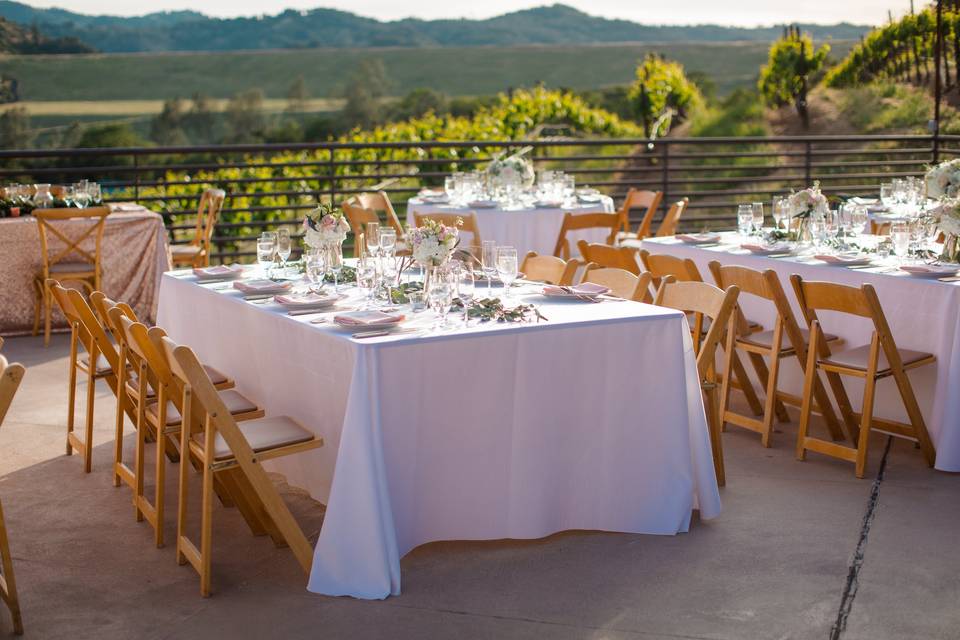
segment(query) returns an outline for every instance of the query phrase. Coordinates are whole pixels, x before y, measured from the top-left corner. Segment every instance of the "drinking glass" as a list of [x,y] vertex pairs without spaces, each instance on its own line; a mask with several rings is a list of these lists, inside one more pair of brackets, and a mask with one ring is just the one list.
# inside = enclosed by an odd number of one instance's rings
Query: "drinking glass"
[[774,219],[775,225],[779,231],[781,222],[787,218],[787,198],[783,197],[774,197],[772,204],[772,215]]
[[50,190],[52,184],[46,183],[38,183],[33,185],[32,205],[33,204],[35,208],[49,208],[53,206],[54,202],[54,198]]
[[62,193],[61,198],[67,207],[72,207],[75,203],[75,195],[76,193],[74,185],[64,185]]
[[738,206],[737,218],[738,228],[738,233],[743,237],[749,236],[752,229],[753,221],[753,208],[751,204],[742,204]]
[[375,260],[369,257],[360,260],[357,264],[356,270],[357,278],[357,285],[363,295],[363,303],[360,309],[366,309],[370,308],[373,294],[377,286],[377,270]]
[[325,273],[325,265],[323,251],[313,250],[304,255],[305,274],[310,285],[310,290],[315,291],[322,286]]
[[273,232],[262,232],[257,242],[257,261],[263,273],[263,277],[269,277],[270,273],[270,268],[273,263],[276,250],[277,240],[277,235]]
[[85,183],[78,183],[74,185],[73,200],[77,207],[84,208],[90,203],[90,196],[87,190],[87,184]]
[[446,319],[452,300],[454,285],[451,271],[438,269],[435,278],[431,283],[428,293],[428,302],[436,314],[439,322],[433,326],[435,330],[446,326]]
[[379,222],[368,222],[366,225],[365,239],[366,245],[366,249],[370,256],[375,258],[379,256],[380,248],[380,226]]
[[381,259],[381,268],[380,273],[384,287],[386,291],[386,299],[388,305],[393,305],[392,290],[397,277],[398,265],[398,259],[390,253],[387,253],[384,248],[384,254]]
[[457,295],[464,307],[464,314],[463,321],[465,326],[469,326],[469,309],[474,298],[475,292],[475,279],[472,267],[469,263],[463,262],[458,270],[457,291]]
[[331,273],[334,279],[334,294],[339,293],[339,278],[341,274],[343,266],[343,262],[342,245],[338,242],[334,242],[327,247],[326,267],[329,273]]
[[900,264],[904,262],[909,253],[911,239],[910,224],[904,221],[896,221],[891,226],[891,237],[894,252],[898,259]]
[[481,268],[488,283],[488,297],[492,297],[492,281],[493,277],[497,272],[497,246],[495,241],[488,240],[482,242]]
[[850,219],[849,221],[851,230],[854,236],[860,236],[864,234],[866,226],[869,220],[868,212],[865,206],[859,205],[854,205],[850,210]]
[[396,251],[397,235],[395,230],[391,228],[380,228],[379,233],[379,244],[382,254],[386,257],[393,257]]
[[99,183],[93,182],[88,182],[87,187],[87,192],[90,198],[90,202],[94,204],[100,204],[102,201],[102,196],[101,187]]
[[894,191],[894,186],[892,182],[881,183],[880,188],[880,200],[884,207],[888,209],[892,208],[896,203]]
[[810,216],[808,223],[808,227],[815,245],[816,249],[822,249],[828,236],[827,223],[827,215],[821,214],[815,214]]
[[456,181],[453,175],[445,177],[444,182],[444,190],[449,200],[455,200],[456,192]]
[[518,274],[518,261],[517,252],[515,248],[507,246],[497,247],[497,258],[496,267],[497,273],[503,283],[505,299],[510,297],[510,289]]
[[277,232],[277,255],[281,261],[281,277],[286,277],[287,263],[292,252],[292,244],[289,229],[285,228],[280,228]]
[[764,221],[763,202],[752,202],[752,224],[754,232],[758,234],[762,232]]

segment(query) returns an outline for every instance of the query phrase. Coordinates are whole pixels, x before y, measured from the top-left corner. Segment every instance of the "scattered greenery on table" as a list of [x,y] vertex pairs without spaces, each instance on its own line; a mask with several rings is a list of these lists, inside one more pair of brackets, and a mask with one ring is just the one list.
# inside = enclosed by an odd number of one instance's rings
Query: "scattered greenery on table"
[[[340,273],[336,280],[339,284],[351,283],[356,282],[356,269],[347,265],[343,265]],[[327,273],[325,276],[324,281],[328,283],[334,283],[334,277],[332,273]]]
[[408,293],[416,291],[422,291],[423,287],[421,282],[405,282],[395,287],[391,287],[390,290],[391,303],[396,304],[406,304],[410,302]]
[[[476,318],[483,322],[493,321],[500,322],[528,322],[534,319],[538,321],[547,321],[546,317],[541,314],[537,307],[531,304],[523,304],[509,308],[505,307],[499,298],[486,298],[473,301],[468,312],[468,318]],[[451,311],[463,311],[463,302],[457,297],[451,307]]]

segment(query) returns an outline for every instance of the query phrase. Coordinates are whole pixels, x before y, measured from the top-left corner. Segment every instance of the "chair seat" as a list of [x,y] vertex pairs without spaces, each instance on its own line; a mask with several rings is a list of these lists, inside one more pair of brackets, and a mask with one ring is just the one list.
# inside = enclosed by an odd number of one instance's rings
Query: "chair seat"
[[[235,415],[257,411],[258,407],[257,405],[235,390],[225,390],[219,392],[221,399],[231,414]],[[166,421],[166,426],[175,426],[181,423],[181,415],[174,405],[168,401]],[[155,420],[157,419],[158,407],[158,403],[154,402],[147,406],[147,414]]]
[[204,364],[203,367],[212,384],[215,386],[228,382],[230,378],[215,368]]
[[[138,395],[139,389],[139,379],[135,377],[130,377],[127,381],[127,385],[130,392],[134,395]],[[147,398],[154,398],[156,394],[152,387],[148,385],[147,394]]]
[[94,263],[77,261],[71,262],[58,262],[50,265],[49,269],[50,273],[65,274],[63,273],[78,274],[88,273],[92,276],[96,273],[96,267]]
[[[107,374],[113,370],[104,355],[98,354],[95,373],[98,375]],[[83,353],[79,356],[79,360],[85,368],[89,368],[89,363],[90,359],[88,353]]]
[[180,244],[178,245],[171,245],[170,248],[171,253],[175,256],[189,256],[198,255],[201,251],[201,247],[197,245],[185,244]]
[[[870,352],[870,344],[835,352],[827,358],[820,360],[822,364],[838,366],[862,371],[866,371]],[[933,358],[933,354],[905,349],[897,349],[904,366],[906,367],[926,359]],[[877,372],[882,373],[889,372],[890,366],[884,351],[880,349]]]
[[[254,452],[259,452],[309,441],[315,438],[314,434],[304,428],[291,418],[284,416],[277,416],[236,423],[251,448]],[[222,435],[217,434],[214,443],[214,460],[224,460],[234,456]],[[202,432],[193,435],[195,441],[202,443],[204,436]]]
[[[761,347],[768,348],[772,348],[774,331],[770,330],[749,334],[740,338],[739,341]],[[781,349],[793,349],[788,338],[784,332],[781,343]],[[822,337],[829,342],[839,340],[838,336],[823,332]],[[804,328],[799,329],[805,343],[809,343],[809,330]]]
[[[763,327],[759,322],[747,319],[748,330],[752,334],[761,331]],[[703,333],[705,334],[709,331],[711,324],[711,319],[708,317],[703,317],[702,328]],[[694,323],[694,313],[688,313],[687,315],[689,324],[692,331]]]

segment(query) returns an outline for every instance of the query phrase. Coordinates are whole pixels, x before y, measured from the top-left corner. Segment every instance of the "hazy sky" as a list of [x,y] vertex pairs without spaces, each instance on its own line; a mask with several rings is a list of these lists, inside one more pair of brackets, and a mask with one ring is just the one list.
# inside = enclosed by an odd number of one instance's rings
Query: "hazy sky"
[[[657,24],[715,23],[733,25],[749,25],[800,22],[834,23],[844,21],[877,25],[886,19],[888,8],[898,15],[909,9],[910,0],[673,0],[563,0],[568,4],[593,15]],[[210,15],[225,16],[272,14],[287,8],[306,9],[320,6],[341,9],[383,20],[390,20],[407,17],[431,18],[450,17],[484,18],[514,10],[551,3],[553,0],[486,0],[482,3],[475,0],[415,0],[411,2],[396,0],[208,0],[199,4],[193,0],[25,0],[27,4],[38,7],[59,7],[82,13],[97,14],[134,15],[166,10],[194,9]],[[919,7],[923,0],[916,0]]]

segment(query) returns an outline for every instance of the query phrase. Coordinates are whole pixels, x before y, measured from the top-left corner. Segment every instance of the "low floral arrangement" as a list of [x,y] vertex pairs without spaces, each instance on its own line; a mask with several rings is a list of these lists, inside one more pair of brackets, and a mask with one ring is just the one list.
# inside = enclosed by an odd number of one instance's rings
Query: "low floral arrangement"
[[927,171],[925,178],[927,197],[935,199],[943,197],[954,198],[960,195],[960,159],[955,159],[938,164]]
[[814,182],[813,186],[793,193],[787,198],[787,212],[790,217],[803,220],[808,219],[813,213],[821,213],[826,214],[829,210],[829,203],[827,197],[821,192],[819,182]]
[[955,198],[951,199],[944,199],[940,204],[935,213],[938,218],[938,226],[945,236],[945,240],[941,260],[953,263],[960,262],[960,199]]
[[487,175],[497,184],[520,183],[523,187],[528,188],[532,185],[535,179],[535,174],[532,162],[522,155],[526,150],[504,158],[494,158],[489,164],[486,170]]
[[309,247],[315,249],[335,243],[342,242],[350,230],[349,224],[341,209],[322,202],[318,207],[308,212],[303,220],[304,234],[304,243]]
[[[468,317],[478,319],[482,322],[528,322],[535,319],[539,321],[548,321],[533,304],[523,304],[513,307],[505,308],[501,300],[497,298],[488,298],[474,301],[470,306],[468,312]],[[451,306],[452,311],[462,311],[463,303],[458,297]]]
[[419,227],[409,228],[407,236],[408,242],[412,248],[412,257],[419,264],[423,266],[439,266],[445,264],[450,258],[459,243],[459,234],[458,227],[462,225],[462,220],[458,218],[455,226],[448,226],[431,219],[425,219]]

